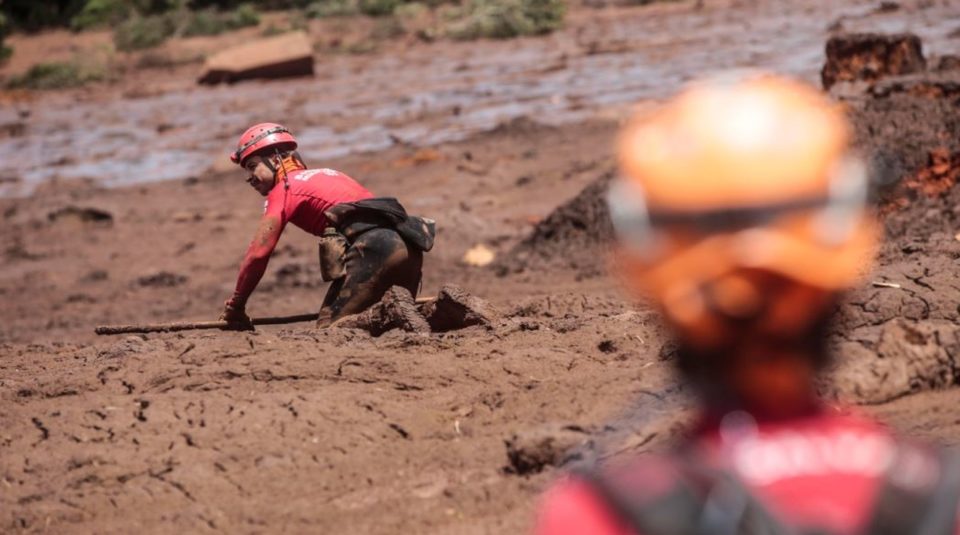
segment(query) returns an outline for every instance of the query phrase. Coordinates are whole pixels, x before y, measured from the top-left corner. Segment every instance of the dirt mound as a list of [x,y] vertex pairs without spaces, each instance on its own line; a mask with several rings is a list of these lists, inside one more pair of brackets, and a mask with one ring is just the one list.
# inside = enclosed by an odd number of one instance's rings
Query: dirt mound
[[890,190],[908,176],[931,164],[931,152],[944,150],[950,153],[960,150],[960,72],[952,71],[947,73],[927,74],[922,76],[899,77],[878,82],[863,94],[845,98],[854,127],[855,144],[873,163],[877,185],[886,199],[890,197]]
[[607,170],[575,197],[555,210],[545,219],[536,225],[531,235],[522,241],[493,265],[500,276],[531,269],[574,269],[589,275],[599,274],[603,269],[603,248],[614,236],[605,197],[608,185],[616,173],[612,170]]
[[821,72],[821,78],[824,88],[829,89],[838,82],[873,81],[886,76],[906,74],[922,71],[926,68],[926,61],[923,55],[921,41],[916,35],[908,34],[885,35],[881,34],[864,33],[835,35],[828,40],[826,47],[826,62]]

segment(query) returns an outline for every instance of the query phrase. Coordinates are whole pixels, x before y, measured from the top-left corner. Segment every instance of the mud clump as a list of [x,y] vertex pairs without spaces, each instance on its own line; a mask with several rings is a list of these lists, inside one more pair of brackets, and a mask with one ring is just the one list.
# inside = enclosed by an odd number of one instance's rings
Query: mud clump
[[409,332],[422,333],[429,333],[431,328],[418,309],[415,300],[407,289],[398,286],[394,286],[388,290],[380,301],[361,313],[343,318],[335,322],[331,327],[360,329],[368,332],[374,336],[379,336],[388,331],[398,329]]
[[426,303],[422,306],[421,311],[433,332],[444,332],[477,325],[490,326],[501,314],[486,301],[470,294],[461,288],[453,285],[445,285],[438,294],[437,299]]
[[187,281],[187,276],[165,271],[161,271],[151,274],[142,276],[137,279],[137,284],[142,287],[149,287],[166,288],[179,286],[183,284]]
[[940,321],[916,322],[898,319],[883,325],[874,348],[867,347],[859,341],[841,343],[840,348],[844,358],[832,372],[832,384],[826,389],[833,395],[848,401],[866,404],[884,403],[918,391],[942,388],[958,383],[958,375],[953,358],[960,349],[957,327],[952,323]]
[[941,196],[948,192],[955,186],[960,175],[960,152],[951,153],[945,148],[938,148],[929,153],[928,165],[903,181],[904,188],[928,196]]
[[506,450],[509,463],[506,469],[510,474],[525,475],[539,473],[547,467],[558,467],[580,458],[576,451],[590,439],[589,430],[573,425],[548,424],[541,427],[518,432],[505,441]]
[[350,328],[364,330],[375,336],[379,336],[388,331],[396,329],[409,332],[419,333],[444,332],[478,325],[489,326],[501,315],[486,301],[470,294],[461,288],[453,285],[444,285],[436,299],[418,304],[407,289],[397,286],[392,287],[380,301],[361,313],[343,318],[331,324],[331,328]]
[[103,225],[111,225],[114,219],[112,213],[96,208],[71,206],[67,206],[47,213],[47,220],[53,223],[64,222],[68,222],[72,221],[82,223],[89,223]]
[[875,81],[885,76],[915,73],[926,69],[926,61],[923,55],[921,41],[916,35],[906,33],[889,35],[866,33],[835,35],[829,39],[826,46],[826,54],[827,60],[821,72],[821,80],[824,88],[829,89],[838,82]]

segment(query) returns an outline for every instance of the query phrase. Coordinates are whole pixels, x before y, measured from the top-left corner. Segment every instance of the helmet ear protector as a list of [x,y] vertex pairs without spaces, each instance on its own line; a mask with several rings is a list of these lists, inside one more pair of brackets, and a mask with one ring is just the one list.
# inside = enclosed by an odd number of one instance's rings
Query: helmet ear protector
[[615,236],[626,251],[645,261],[655,261],[669,237],[668,228],[681,226],[696,229],[698,234],[707,235],[722,233],[734,233],[764,226],[783,215],[810,212],[817,213],[811,224],[816,226],[814,234],[824,246],[838,246],[849,240],[856,231],[864,214],[869,188],[867,166],[860,158],[849,155],[840,160],[830,174],[828,190],[824,196],[802,198],[754,206],[734,206],[701,211],[682,211],[656,208],[649,206],[642,186],[633,180],[618,178],[611,183],[606,197]]

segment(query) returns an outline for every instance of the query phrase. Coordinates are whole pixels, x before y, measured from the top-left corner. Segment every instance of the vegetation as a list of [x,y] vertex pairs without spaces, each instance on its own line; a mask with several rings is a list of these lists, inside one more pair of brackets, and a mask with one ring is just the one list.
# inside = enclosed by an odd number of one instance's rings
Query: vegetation
[[250,3],[241,5],[231,12],[222,12],[209,9],[194,11],[183,9],[146,16],[135,14],[114,29],[114,44],[119,51],[131,51],[147,49],[157,46],[173,35],[193,36],[206,35],[215,35],[228,31],[259,24],[260,16]]
[[561,27],[566,11],[566,6],[563,0],[469,0],[469,3],[453,16],[453,21],[448,24],[446,32],[450,37],[463,40],[482,38],[509,38],[518,36],[543,34],[551,32]]
[[[115,47],[121,51],[145,50],[156,46],[173,36],[213,35],[261,23],[258,9],[292,9],[297,23],[271,25],[262,31],[265,36],[305,27],[305,19],[361,15],[380,17],[370,37],[375,40],[391,39],[404,34],[412,34],[428,40],[445,36],[457,39],[500,38],[547,33],[561,27],[565,12],[565,0],[256,0],[77,0],[0,0],[0,62],[10,55],[11,49],[2,43],[10,27],[28,31],[53,26],[69,27],[75,31],[112,27]],[[54,79],[60,82],[84,77],[61,64],[45,64],[34,74],[37,80]]]
[[319,0],[311,3],[305,10],[305,15],[309,18],[321,18],[347,16],[354,15],[360,12],[356,4],[351,0]]
[[121,23],[129,17],[133,8],[131,2],[124,0],[88,0],[80,12],[73,16],[70,21],[70,27],[75,31],[79,31]]
[[67,62],[42,63],[35,65],[24,74],[13,78],[8,81],[7,86],[13,88],[40,89],[58,89],[82,86],[89,82],[103,80],[106,76],[106,70],[102,68],[96,68],[84,65],[77,61]]
[[144,16],[136,15],[118,26],[114,31],[113,40],[118,51],[135,51],[154,47],[162,43],[176,32],[177,27],[175,19],[168,14],[160,14]]
[[12,54],[13,50],[10,46],[4,45],[4,40],[8,34],[9,30],[5,16],[0,12],[0,64],[6,61]]
[[228,31],[246,27],[259,25],[260,17],[253,5],[248,3],[241,5],[231,12],[222,12],[210,9],[195,12],[191,14],[187,14],[182,33],[184,36],[215,35]]

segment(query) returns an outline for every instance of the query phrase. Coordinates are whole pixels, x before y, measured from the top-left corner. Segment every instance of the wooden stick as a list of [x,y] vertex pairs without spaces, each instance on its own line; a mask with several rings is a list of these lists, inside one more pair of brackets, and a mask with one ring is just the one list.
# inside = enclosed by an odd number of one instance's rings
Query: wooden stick
[[[105,326],[99,326],[94,329],[97,335],[109,335],[131,333],[170,332],[189,330],[218,329],[227,329],[230,324],[222,319],[214,321],[188,322],[161,323],[157,324],[140,324]],[[320,317],[318,313],[287,316],[281,316],[254,318],[250,319],[254,325],[271,325],[315,321]]]
[[[135,333],[170,332],[189,330],[220,329],[227,329],[230,325],[227,321],[217,320],[215,321],[187,322],[181,322],[150,324],[140,324],[99,326],[95,328],[95,333],[99,335],[109,335]],[[273,325],[315,321],[319,318],[319,313],[311,313],[287,316],[275,316],[254,318],[250,319],[254,325]],[[435,300],[436,296],[416,298],[416,302],[420,304]]]

